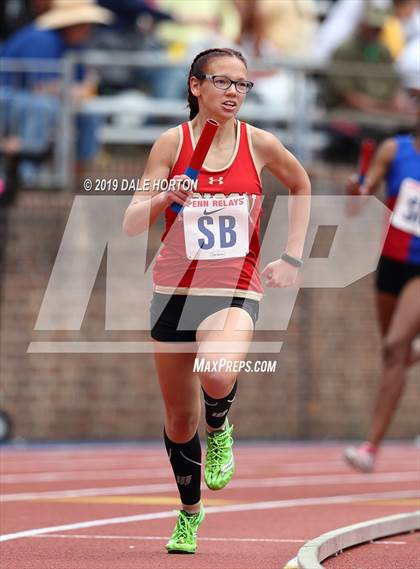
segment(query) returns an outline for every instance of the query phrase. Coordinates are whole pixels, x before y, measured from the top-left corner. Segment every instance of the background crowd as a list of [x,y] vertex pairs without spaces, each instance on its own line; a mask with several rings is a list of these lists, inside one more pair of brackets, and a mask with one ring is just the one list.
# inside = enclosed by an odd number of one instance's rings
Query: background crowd
[[[415,98],[420,89],[420,6],[418,0],[198,0],[69,0],[5,0],[0,7],[0,44],[2,64],[0,78],[0,146],[2,187],[17,185],[30,188],[38,186],[40,165],[52,155],[59,133],[63,105],[71,103],[74,116],[74,140],[75,170],[82,175],[98,155],[101,144],[99,132],[101,121],[97,114],[82,110],[90,98],[133,92],[163,101],[184,100],[186,70],[181,63],[198,51],[214,45],[235,46],[258,63],[253,74],[258,81],[252,96],[256,102],[276,109],[290,105],[294,97],[294,73],[281,61],[292,61],[303,68],[321,69],[312,86],[318,107],[327,112],[335,111],[325,125],[328,141],[325,150],[326,157],[342,159],[353,154],[362,135],[384,136],[384,128],[366,128],[366,122],[353,114],[346,116],[342,110],[357,111],[362,114],[395,119],[391,128],[400,128],[415,112]],[[125,53],[130,56],[148,54],[164,60],[164,64],[132,66],[114,64],[114,57]],[[64,59],[71,54],[82,59],[75,67],[70,86],[63,82]],[[381,73],[372,76],[359,68],[352,74],[339,72],[344,63],[376,65]],[[109,66],[87,66],[82,57],[93,50],[109,58]],[[41,67],[44,60],[51,67]],[[145,124],[154,123],[150,117]]]

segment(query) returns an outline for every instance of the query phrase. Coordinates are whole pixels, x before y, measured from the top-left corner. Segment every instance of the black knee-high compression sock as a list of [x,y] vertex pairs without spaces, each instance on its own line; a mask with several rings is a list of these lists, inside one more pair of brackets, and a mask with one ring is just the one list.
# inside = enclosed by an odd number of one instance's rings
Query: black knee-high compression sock
[[237,387],[237,380],[235,383],[230,393],[226,397],[219,399],[212,398],[203,389],[205,409],[205,416],[207,424],[211,427],[215,429],[221,428],[223,424],[236,395]]
[[180,495],[182,503],[186,505],[193,505],[200,501],[201,495],[200,487],[201,483],[201,446],[197,431],[191,440],[185,443],[176,443],[170,440],[164,430],[164,437],[166,449],[170,460]]

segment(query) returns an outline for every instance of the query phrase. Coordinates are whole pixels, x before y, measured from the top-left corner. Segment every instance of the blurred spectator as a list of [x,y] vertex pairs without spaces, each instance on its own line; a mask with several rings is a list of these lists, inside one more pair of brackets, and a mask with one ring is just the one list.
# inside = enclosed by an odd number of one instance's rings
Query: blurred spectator
[[[144,50],[163,50],[162,44],[156,37],[155,31],[156,25],[161,22],[172,20],[172,16],[168,13],[154,8],[150,3],[143,0],[98,0],[101,6],[113,12],[114,20],[110,26],[97,28],[93,37],[90,42],[89,47],[95,50],[105,51],[109,53],[123,51],[134,53]],[[98,90],[100,94],[113,94],[122,90],[142,88],[146,90],[151,78],[152,73],[143,67],[110,65],[102,66],[98,69]]]
[[191,0],[154,0],[154,4],[157,8],[170,12],[174,18],[174,22],[163,23],[159,28],[158,33],[159,38],[167,45],[174,56],[182,52],[183,57],[189,50],[198,51],[214,45],[224,41],[231,43],[235,41],[238,35],[240,26],[239,15],[231,0],[203,0],[191,2]]
[[240,26],[239,14],[231,0],[201,0],[197,1],[185,0],[154,0],[153,5],[158,9],[169,12],[173,17],[173,22],[162,22],[157,29],[157,37],[162,43],[167,53],[173,60],[174,66],[163,68],[158,68],[152,72],[150,79],[152,96],[163,98],[184,98],[186,94],[186,81],[188,70],[175,65],[178,61],[191,56],[205,49],[219,45],[224,47],[233,46],[235,41],[239,34]]
[[[263,59],[268,56],[279,57],[303,58],[308,57],[312,44],[313,35],[317,25],[316,6],[313,0],[233,0],[241,17],[241,29],[238,41],[241,50],[250,56],[256,56]],[[292,70],[277,67],[277,71],[262,70],[253,73],[253,78],[258,78],[250,98],[258,100],[260,104],[264,104],[281,109],[279,116],[293,112],[296,102],[296,77]],[[307,93],[308,99],[313,95],[309,87]]]
[[239,34],[237,38],[237,42],[241,49],[251,55],[257,56],[261,55],[261,42],[256,39],[260,36],[259,29],[259,21],[257,17],[257,9],[256,11],[257,0],[248,0],[248,2],[241,0],[233,0],[239,15],[241,23]]
[[[340,111],[333,116],[329,126],[331,141],[325,152],[325,158],[332,160],[344,158],[353,161],[356,157],[360,140],[365,136],[376,138],[383,138],[384,134],[390,134],[394,131],[385,132],[379,117],[394,117],[397,121],[401,120],[401,116],[413,113],[413,106],[401,86],[401,81],[395,68],[391,54],[380,40],[380,33],[387,15],[384,11],[371,6],[366,9],[357,31],[350,40],[336,50],[331,61],[336,64],[379,64],[382,73],[386,70],[386,76],[361,74],[347,75],[338,74],[327,76],[325,99],[328,107]],[[366,126],[363,121],[359,121],[357,115],[351,114],[347,111],[360,111],[369,115],[374,114],[378,115],[378,125]]]
[[335,63],[358,63],[381,64],[382,69],[387,66],[389,70],[389,77],[380,77],[338,75],[331,75],[328,79],[328,84],[326,96],[327,104],[331,107],[342,106],[367,112],[403,112],[407,111],[406,101],[401,93],[399,77],[393,66],[392,57],[388,50],[379,39],[380,33],[386,18],[386,13],[376,8],[370,7],[365,10],[362,21],[357,31],[350,40],[336,50],[331,60]]
[[241,16],[242,24],[239,44],[246,45],[250,40],[252,47],[250,52],[254,55],[261,56],[268,50],[284,56],[305,56],[309,55],[317,25],[317,12],[314,0],[233,0]]
[[337,0],[332,7],[323,23],[321,25],[314,39],[312,51],[312,57],[320,62],[324,62],[328,61],[336,49],[345,42],[350,39],[360,24],[364,11],[367,5],[384,10],[391,10],[392,6],[392,0]]
[[407,42],[416,36],[420,34],[420,4],[419,0],[393,0],[393,14],[388,17],[384,24],[381,34],[381,40],[389,50],[395,60],[402,52]]
[[115,18],[111,27],[113,29],[125,30],[135,28],[138,18],[147,15],[155,22],[167,21],[172,19],[171,15],[167,12],[153,8],[153,5],[145,0],[98,0],[99,5],[113,12]]
[[[45,154],[50,148],[52,135],[57,125],[61,108],[62,83],[58,73],[32,70],[23,72],[19,71],[3,73],[1,77],[0,102],[1,110],[0,119],[1,151],[8,156],[20,156],[22,160],[19,166],[19,171],[23,184],[32,185],[36,182],[38,170],[36,159]],[[92,24],[107,23],[111,18],[110,12],[96,5],[90,0],[53,0],[52,8],[36,19],[34,23],[25,27],[9,38],[4,47],[2,57],[14,60],[43,59],[59,63],[68,52],[82,50],[90,35]],[[95,117],[81,113],[76,119],[77,138],[76,143],[77,160],[80,165],[93,158],[98,148],[96,133],[97,122]],[[83,66],[78,66],[71,94],[76,105],[93,94],[94,83]]]
[[411,96],[418,99],[418,103],[420,106],[420,35],[410,41],[406,46],[397,61],[396,66],[401,78],[403,84]]
[[49,9],[52,0],[3,0],[0,4],[0,42],[2,42],[19,29]]
[[4,0],[0,5],[0,42],[3,42],[7,37],[13,33],[23,25],[27,23],[27,13],[29,9],[29,0]]

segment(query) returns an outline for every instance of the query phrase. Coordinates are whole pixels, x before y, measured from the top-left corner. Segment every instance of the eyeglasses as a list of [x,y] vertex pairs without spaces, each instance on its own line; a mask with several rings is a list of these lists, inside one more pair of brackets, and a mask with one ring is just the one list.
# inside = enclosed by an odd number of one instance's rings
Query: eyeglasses
[[253,82],[244,80],[234,81],[227,77],[226,76],[218,75],[201,74],[196,76],[200,79],[207,79],[212,81],[215,87],[221,90],[227,90],[234,84],[236,91],[240,93],[245,94],[249,92],[252,88],[254,84]]

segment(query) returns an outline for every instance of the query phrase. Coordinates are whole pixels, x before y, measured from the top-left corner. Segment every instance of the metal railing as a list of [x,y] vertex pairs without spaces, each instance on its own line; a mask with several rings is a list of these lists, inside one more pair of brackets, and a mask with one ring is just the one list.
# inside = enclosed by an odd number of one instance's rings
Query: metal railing
[[[183,70],[187,76],[190,60],[184,60],[175,62],[166,55],[153,52],[140,52],[136,53],[91,51],[77,57],[70,55],[59,62],[42,60],[0,60],[0,77],[6,72],[22,72],[29,73],[56,72],[61,82],[60,100],[62,104],[54,147],[53,172],[56,186],[67,188],[73,186],[75,155],[75,115],[80,112],[96,114],[106,118],[99,132],[100,139],[106,143],[123,144],[150,144],[165,129],[187,119],[186,101],[152,98],[139,91],[129,94],[124,92],[109,96],[96,96],[85,102],[82,107],[76,105],[70,91],[76,67],[81,63],[99,71],[111,67],[135,69],[144,67],[155,68],[177,67]],[[290,78],[293,92],[291,108],[282,108],[278,105],[251,99],[243,105],[239,117],[275,132],[305,165],[312,160],[315,151],[326,142],[321,129],[326,126],[331,117],[318,99],[317,84],[320,79],[333,75],[389,78],[389,68],[384,65],[351,64],[322,66],[303,60],[266,57],[263,59],[250,59],[249,64],[250,74],[257,74],[263,72],[286,72]],[[345,115],[345,119],[367,124],[374,122],[377,127],[379,119],[363,113],[350,111]],[[387,126],[400,124],[409,125],[411,120],[406,117],[387,117],[382,117]],[[153,119],[165,119],[168,124],[153,124]]]

